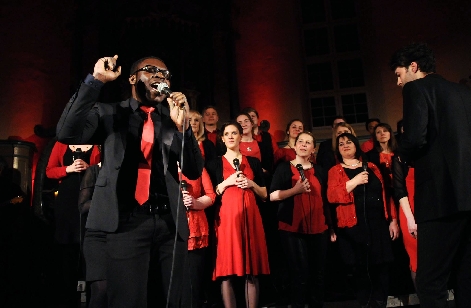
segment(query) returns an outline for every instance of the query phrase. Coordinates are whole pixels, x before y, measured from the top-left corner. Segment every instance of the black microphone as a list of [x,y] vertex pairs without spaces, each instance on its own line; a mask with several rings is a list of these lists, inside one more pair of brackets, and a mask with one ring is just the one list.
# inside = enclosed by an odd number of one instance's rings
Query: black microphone
[[240,163],[238,158],[234,158],[233,161],[234,166],[236,170],[236,171],[240,171]]
[[73,156],[73,160],[80,159],[81,159],[81,158],[83,154],[82,149],[80,148],[76,148],[76,149]]
[[296,168],[298,171],[301,177],[302,181],[305,181],[306,179],[304,172],[303,166],[301,164],[297,164],[296,167]]
[[367,171],[368,166],[368,162],[367,158],[364,158],[362,162],[362,166],[364,171]]
[[188,183],[184,180],[183,179],[180,183],[181,188],[183,191],[187,191],[188,189]]
[[[187,184],[186,180],[182,180],[180,183],[180,188],[181,186],[182,191],[187,191],[188,187],[188,182]],[[186,210],[189,211],[189,207],[185,206]]]

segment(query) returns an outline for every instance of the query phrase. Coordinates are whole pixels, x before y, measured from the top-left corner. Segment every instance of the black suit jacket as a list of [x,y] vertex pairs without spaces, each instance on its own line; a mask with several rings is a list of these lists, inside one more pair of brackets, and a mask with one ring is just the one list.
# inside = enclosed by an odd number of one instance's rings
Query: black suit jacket
[[451,215],[459,211],[471,211],[471,89],[465,86],[448,81],[436,74],[430,74],[423,78],[406,83],[403,90],[404,132],[401,143],[402,153],[415,162],[415,216],[418,223]]
[[[66,106],[57,126],[57,136],[59,141],[68,144],[103,144],[102,168],[97,179],[91,206],[87,222],[87,228],[110,232],[117,231],[119,218],[119,202],[117,194],[117,181],[126,148],[126,139],[129,123],[129,116],[139,106],[135,100],[129,99],[118,103],[110,104],[96,103],[100,91],[89,84],[83,83],[79,89]],[[189,235],[185,209],[180,196],[180,204],[177,204],[179,190],[177,162],[180,158],[182,133],[180,134],[170,117],[168,108],[163,106],[161,116],[162,156],[163,160],[165,181],[170,202],[170,207],[175,223],[177,223],[177,208],[180,207],[178,218],[179,223],[178,232],[182,239],[186,240]],[[202,174],[203,162],[199,148],[190,127],[183,135],[185,139],[185,148],[183,152],[183,174],[190,179],[196,179]]]

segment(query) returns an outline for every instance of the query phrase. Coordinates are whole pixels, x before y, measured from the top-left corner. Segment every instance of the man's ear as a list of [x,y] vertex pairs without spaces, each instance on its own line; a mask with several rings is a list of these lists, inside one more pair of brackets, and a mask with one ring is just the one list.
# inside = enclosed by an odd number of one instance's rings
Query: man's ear
[[129,83],[132,85],[136,84],[136,75],[134,74],[130,76],[129,79]]
[[410,67],[413,73],[417,73],[420,70],[418,66],[417,62],[412,62],[410,65]]

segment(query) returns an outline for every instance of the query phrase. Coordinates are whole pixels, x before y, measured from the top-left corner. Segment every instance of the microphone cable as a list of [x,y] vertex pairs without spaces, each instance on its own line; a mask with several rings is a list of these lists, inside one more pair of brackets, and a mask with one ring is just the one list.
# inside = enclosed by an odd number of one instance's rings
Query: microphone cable
[[[370,243],[370,232],[369,227],[366,210],[366,187],[367,183],[363,184],[363,211],[367,235],[368,243],[367,241],[366,262],[366,268],[368,280],[370,284],[370,293],[368,299],[367,306],[369,306],[371,299],[371,298],[373,291],[373,285],[370,272],[369,265],[370,261],[369,263]],[[368,167],[368,161],[365,157],[365,159],[363,159],[362,164],[363,171],[367,171]]]
[[[185,141],[186,126],[187,122],[185,115],[185,108],[182,109],[183,113],[183,135],[181,144],[180,163],[180,168],[182,172],[179,172],[179,183],[178,188],[177,207],[175,223],[175,232],[174,243],[172,253],[172,262],[170,275],[169,286],[167,294],[166,304],[166,308],[170,307],[169,306],[173,280],[175,265],[175,260],[176,248],[178,236],[179,224],[180,209],[181,195],[182,197],[181,188],[182,176],[184,165],[183,154],[184,153]],[[181,107],[176,107],[179,108]],[[187,260],[188,262],[188,257]]]

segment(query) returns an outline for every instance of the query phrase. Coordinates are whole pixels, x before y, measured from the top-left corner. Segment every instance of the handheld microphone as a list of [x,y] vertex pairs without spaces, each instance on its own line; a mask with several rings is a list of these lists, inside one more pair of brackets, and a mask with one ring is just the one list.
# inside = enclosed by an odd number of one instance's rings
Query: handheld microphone
[[184,180],[183,179],[180,183],[181,189],[184,191],[188,191],[188,183]]
[[169,96],[174,92],[171,90],[170,89],[166,83],[162,82],[158,84],[157,89],[160,93],[164,94],[168,97]]
[[367,171],[368,165],[368,161],[365,157],[362,162],[363,171]]
[[234,158],[233,161],[234,166],[236,170],[236,171],[240,171],[240,163],[238,158]]
[[81,148],[76,148],[76,149],[73,156],[73,160],[80,159],[81,159],[81,158],[83,154],[83,152]]
[[[173,92],[168,86],[166,83],[162,82],[158,84],[157,89],[160,93],[166,95],[164,96],[169,97]],[[180,109],[184,109],[185,106],[184,103],[180,103],[179,107]]]
[[[181,180],[180,185],[180,186],[183,192],[184,191],[188,191],[188,182],[187,184],[186,180]],[[185,206],[186,210],[189,211],[189,207]]]
[[303,166],[301,164],[297,164],[296,167],[296,168],[298,171],[301,177],[302,181],[305,181],[306,179],[304,172]]

